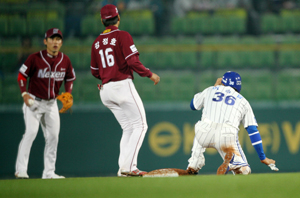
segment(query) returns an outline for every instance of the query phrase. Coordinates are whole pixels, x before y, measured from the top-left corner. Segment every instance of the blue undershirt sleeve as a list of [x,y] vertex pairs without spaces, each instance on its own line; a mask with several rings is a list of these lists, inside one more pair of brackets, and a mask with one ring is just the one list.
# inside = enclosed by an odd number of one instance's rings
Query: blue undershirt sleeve
[[260,134],[257,128],[257,126],[251,125],[246,128],[247,131],[253,146],[255,149],[260,159],[260,160],[264,160],[266,157],[263,150],[262,142]]
[[192,99],[190,104],[190,108],[193,110],[196,110],[196,108],[195,108],[193,103],[194,99]]

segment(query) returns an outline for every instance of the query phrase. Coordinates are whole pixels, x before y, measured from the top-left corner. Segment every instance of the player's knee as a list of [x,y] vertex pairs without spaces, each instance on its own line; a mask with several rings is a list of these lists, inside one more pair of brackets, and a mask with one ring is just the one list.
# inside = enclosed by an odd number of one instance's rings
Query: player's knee
[[133,130],[133,128],[131,124],[124,124],[126,125],[122,125],[123,132],[125,133],[130,132],[130,134]]
[[59,138],[58,134],[49,134],[46,139],[46,142],[56,142],[54,143],[58,142]]
[[140,124],[135,127],[139,129],[144,133],[146,133],[147,129],[148,131],[148,127],[147,123],[143,123],[145,122],[141,123]]
[[248,166],[240,168],[242,169],[242,173],[243,175],[247,175],[251,173],[251,168]]
[[144,123],[144,131],[146,132],[148,130],[148,126],[147,123]]
[[32,131],[28,131],[30,130],[26,131],[26,133],[24,135],[24,139],[33,141],[36,137],[37,133],[38,132]]
[[132,122],[132,128],[135,129],[141,129],[143,131],[147,131],[148,127],[147,122],[139,120],[138,121]]
[[204,166],[205,166],[205,161],[204,160],[200,162],[197,168],[200,169]]

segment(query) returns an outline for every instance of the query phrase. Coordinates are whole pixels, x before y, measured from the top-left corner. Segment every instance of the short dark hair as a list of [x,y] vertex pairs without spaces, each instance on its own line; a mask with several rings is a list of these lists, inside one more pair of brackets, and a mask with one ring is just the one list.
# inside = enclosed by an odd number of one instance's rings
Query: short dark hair
[[118,16],[108,19],[102,19],[104,26],[107,27],[108,26],[117,24],[118,20]]
[[51,36],[47,38],[52,38],[52,39],[56,37],[58,37],[62,39],[63,39],[61,35],[57,34],[54,34]]

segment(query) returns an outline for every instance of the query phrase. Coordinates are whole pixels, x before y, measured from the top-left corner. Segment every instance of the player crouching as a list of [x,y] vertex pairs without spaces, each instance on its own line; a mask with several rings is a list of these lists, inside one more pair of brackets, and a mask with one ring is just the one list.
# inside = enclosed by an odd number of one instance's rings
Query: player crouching
[[264,153],[260,134],[257,128],[258,125],[251,107],[248,101],[240,94],[242,83],[241,77],[238,73],[229,71],[224,74],[223,77],[218,79],[215,85],[207,88],[203,91],[195,95],[190,104],[191,110],[201,110],[203,107],[201,120],[196,123],[195,128],[195,137],[192,151],[192,155],[189,161],[188,169],[194,173],[197,173],[205,164],[205,159],[203,154],[207,148],[216,148],[224,161],[218,169],[217,171],[217,175],[223,175],[231,171],[235,174],[240,174],[247,175],[251,173],[251,170],[238,139],[239,124],[242,123],[247,131],[253,146],[255,149],[262,163],[268,165],[272,170],[276,171],[280,170],[275,165],[275,160],[267,158]]

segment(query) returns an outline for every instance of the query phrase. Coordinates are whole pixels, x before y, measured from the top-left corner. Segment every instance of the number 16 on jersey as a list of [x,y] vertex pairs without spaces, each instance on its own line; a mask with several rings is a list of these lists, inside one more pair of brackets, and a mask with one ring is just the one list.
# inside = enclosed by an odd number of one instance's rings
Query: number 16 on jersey
[[111,52],[113,52],[112,48],[106,48],[105,51],[105,53],[103,53],[103,49],[102,48],[99,52],[103,68],[106,68],[106,62],[108,66],[111,67],[115,64],[115,62],[113,54],[108,54]]

